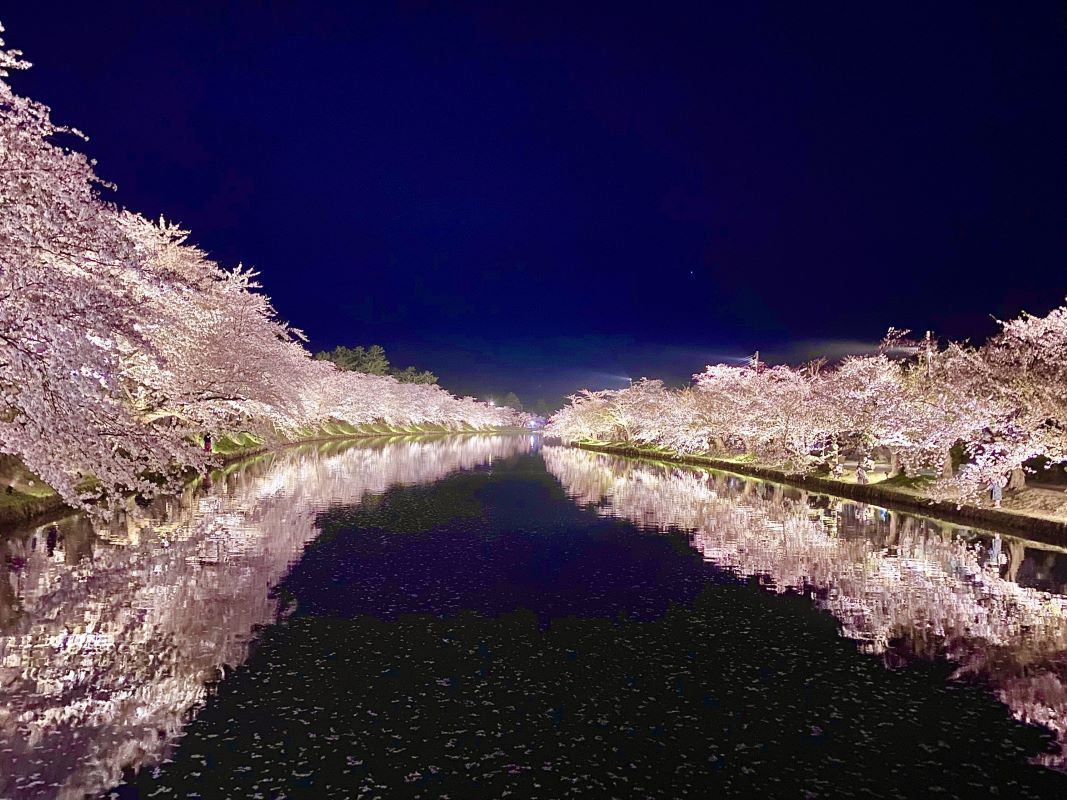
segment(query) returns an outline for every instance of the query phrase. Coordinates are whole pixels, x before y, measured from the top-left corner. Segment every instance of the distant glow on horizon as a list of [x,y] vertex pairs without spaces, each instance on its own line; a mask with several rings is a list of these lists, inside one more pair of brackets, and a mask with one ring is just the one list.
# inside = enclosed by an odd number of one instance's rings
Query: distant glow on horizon
[[731,356],[717,355],[712,358],[703,359],[707,362],[704,366],[718,364],[746,364],[751,362],[751,356]]

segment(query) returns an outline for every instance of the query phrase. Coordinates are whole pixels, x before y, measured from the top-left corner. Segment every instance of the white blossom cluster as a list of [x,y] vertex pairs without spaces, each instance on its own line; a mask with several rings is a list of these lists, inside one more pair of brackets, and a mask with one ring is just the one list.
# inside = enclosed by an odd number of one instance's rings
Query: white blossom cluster
[[393,378],[340,371],[328,362],[313,360],[301,343],[302,334],[280,321],[248,269],[224,269],[186,241],[187,233],[161,220],[158,224],[103,201],[98,190],[103,184],[87,157],[63,144],[81,133],[53,124],[48,107],[15,94],[6,80],[11,71],[30,66],[0,40],[0,451],[14,455],[70,503],[82,506],[129,491],[151,494],[187,468],[202,468],[206,457],[194,442],[204,431],[244,430],[275,438],[294,438],[327,422],[476,429],[517,423],[512,410],[453,396],[436,386],[397,383]]

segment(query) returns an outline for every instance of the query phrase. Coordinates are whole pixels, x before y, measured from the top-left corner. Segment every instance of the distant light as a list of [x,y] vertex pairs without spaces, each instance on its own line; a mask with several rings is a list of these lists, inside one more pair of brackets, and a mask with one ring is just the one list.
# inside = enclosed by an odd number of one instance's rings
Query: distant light
[[495,407],[495,401],[492,399],[491,398],[488,402],[491,407]]

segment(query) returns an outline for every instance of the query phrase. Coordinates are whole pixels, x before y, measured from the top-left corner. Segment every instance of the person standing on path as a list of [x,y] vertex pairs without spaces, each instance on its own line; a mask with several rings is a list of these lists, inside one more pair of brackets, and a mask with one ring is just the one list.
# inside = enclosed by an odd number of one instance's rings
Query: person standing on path
[[994,508],[1000,508],[1003,495],[1003,483],[1002,479],[998,477],[991,482],[991,496]]
[[210,433],[206,433],[204,437],[204,448],[205,452],[211,453],[213,444],[212,442],[212,438]]

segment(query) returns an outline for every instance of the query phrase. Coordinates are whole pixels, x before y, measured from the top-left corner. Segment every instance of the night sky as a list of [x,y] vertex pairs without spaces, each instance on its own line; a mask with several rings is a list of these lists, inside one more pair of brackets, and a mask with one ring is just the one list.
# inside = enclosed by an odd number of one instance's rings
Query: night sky
[[282,316],[308,333],[313,349],[380,342],[396,364],[432,369],[454,392],[556,399],[581,385],[616,388],[641,375],[681,380],[707,363],[761,352],[794,360],[868,346],[892,325],[981,340],[995,328],[991,318],[1046,312],[1067,296],[1067,14],[1064,2],[808,3],[399,3],[52,3],[41,0],[2,5],[7,44],[23,50],[35,68],[12,79],[17,91],[50,105],[57,121],[84,129],[101,175],[119,185],[113,201],[147,215],[179,221],[218,261],[255,266]]

